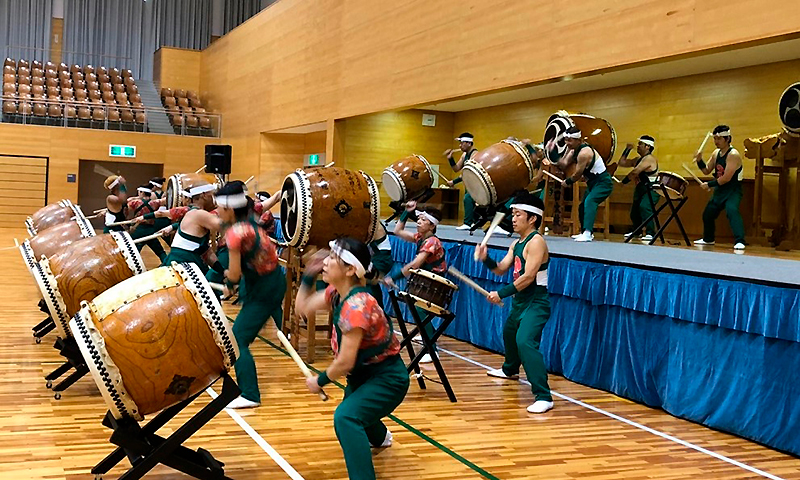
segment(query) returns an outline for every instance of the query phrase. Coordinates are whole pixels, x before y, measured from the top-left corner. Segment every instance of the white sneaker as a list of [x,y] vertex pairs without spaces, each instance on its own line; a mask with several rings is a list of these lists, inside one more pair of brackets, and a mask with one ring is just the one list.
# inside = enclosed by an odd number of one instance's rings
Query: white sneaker
[[240,395],[240,396],[230,402],[226,408],[233,409],[239,409],[254,408],[260,406],[260,403],[251,401],[247,399]]
[[386,435],[384,440],[380,446],[380,448],[386,448],[391,446],[392,444],[393,436],[391,432],[387,429]]
[[591,242],[594,238],[592,233],[588,231],[585,231],[573,240],[576,242]]
[[642,237],[641,236],[641,241],[644,242],[649,242],[653,240],[653,236],[649,234]]
[[513,379],[515,380],[519,378],[519,375],[513,375],[509,376],[505,374],[501,367],[500,369],[494,369],[487,371],[487,375],[499,378],[508,379]]
[[702,239],[700,239],[693,242],[694,245],[702,246],[705,245],[714,245],[715,243],[714,241],[708,242],[707,242]]
[[430,354],[424,354],[419,363],[431,363],[432,361]]
[[529,413],[539,414],[544,413],[548,411],[553,408],[554,404],[552,401],[537,400],[531,405],[526,408]]
[[501,227],[499,226],[497,226],[494,231],[493,234],[494,235],[509,235],[509,232],[508,232]]
[[571,238],[574,239],[575,239],[581,236],[583,234],[574,234],[576,235],[572,235]]
[[735,249],[733,250],[743,250],[745,249],[745,245],[743,243],[739,242],[740,243],[736,243],[733,248]]
[[466,230],[470,229],[470,225],[464,224],[463,224],[455,228],[458,230]]
[[625,234],[624,233],[624,238],[626,239],[630,238],[633,234],[635,232],[629,232]]

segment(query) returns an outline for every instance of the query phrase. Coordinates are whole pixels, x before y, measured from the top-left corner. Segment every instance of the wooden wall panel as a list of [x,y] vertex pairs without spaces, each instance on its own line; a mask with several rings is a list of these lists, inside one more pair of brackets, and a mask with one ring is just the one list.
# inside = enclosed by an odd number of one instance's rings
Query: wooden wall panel
[[61,62],[62,58],[62,54],[64,22],[63,18],[51,18],[51,34],[50,57],[49,59],[44,59],[43,62],[49,60],[57,64]]
[[201,52],[196,50],[184,49],[172,47],[162,47],[154,53],[154,68],[153,77],[155,82],[162,87],[191,90],[200,93],[200,72]]
[[[261,134],[261,163],[257,186],[258,190],[266,190],[272,194],[279,191],[286,176],[291,172],[303,166],[303,159],[305,154],[320,153],[326,152],[326,131],[304,134]],[[280,206],[276,206],[273,211],[278,212]]]

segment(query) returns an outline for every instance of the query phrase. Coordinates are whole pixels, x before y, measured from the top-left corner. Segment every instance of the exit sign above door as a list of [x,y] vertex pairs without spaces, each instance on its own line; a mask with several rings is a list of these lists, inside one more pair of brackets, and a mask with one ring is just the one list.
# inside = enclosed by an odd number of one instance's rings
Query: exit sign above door
[[136,146],[116,145],[109,145],[109,157],[119,157],[136,158]]

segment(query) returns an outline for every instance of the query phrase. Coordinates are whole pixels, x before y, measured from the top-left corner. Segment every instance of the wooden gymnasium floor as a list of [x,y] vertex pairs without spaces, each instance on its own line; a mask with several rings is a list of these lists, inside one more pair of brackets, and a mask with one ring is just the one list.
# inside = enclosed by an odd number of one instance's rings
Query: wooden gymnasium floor
[[[445,337],[441,342],[443,362],[460,402],[451,404],[440,386],[429,382],[428,390],[422,392],[414,381],[403,404],[386,423],[394,435],[394,446],[373,453],[380,479],[573,479],[582,478],[605,479],[717,479],[774,478],[800,479],[800,460],[757,444],[672,417],[668,414],[551,375],[556,408],[543,416],[528,415],[524,409],[532,400],[525,384],[486,377],[485,369],[501,364],[502,357]],[[95,385],[88,375],[66,391],[59,402],[45,386],[42,377],[61,363],[49,335],[41,345],[34,344],[30,328],[43,318],[36,305],[39,295],[17,251],[10,247],[13,237],[24,238],[23,230],[0,231],[0,262],[2,295],[0,317],[3,334],[0,338],[0,479],[88,479],[91,467],[113,449],[108,442],[109,431],[100,424],[106,408]],[[332,426],[332,412],[343,394],[334,385],[327,389],[334,399],[326,404],[307,392],[297,367],[277,346],[271,322],[252,347],[258,366],[264,406],[239,413],[221,413],[186,444],[207,449],[225,464],[229,477],[244,480],[292,478],[319,479],[344,479],[347,473]],[[147,478],[163,480],[186,477],[165,467],[157,467]],[[127,467],[126,461],[104,478],[117,478]],[[313,367],[323,368],[331,359],[320,350],[321,359]],[[146,250],[146,262],[153,267],[156,259]],[[226,313],[235,318],[236,308],[226,305]],[[179,426],[171,423],[164,430]]]

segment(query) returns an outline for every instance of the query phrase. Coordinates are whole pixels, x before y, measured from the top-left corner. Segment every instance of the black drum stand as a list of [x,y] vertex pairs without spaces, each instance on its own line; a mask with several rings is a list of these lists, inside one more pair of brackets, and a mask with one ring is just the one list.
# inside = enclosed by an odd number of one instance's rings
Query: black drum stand
[[32,328],[33,332],[33,336],[37,344],[40,344],[43,337],[50,332],[55,329],[55,323],[51,315],[44,299],[40,299],[38,305],[40,310],[48,316],[38,324]]
[[[88,373],[89,369],[80,351],[76,341],[73,337],[65,338],[58,337],[54,344],[54,348],[58,350],[60,355],[67,360],[45,377],[46,387],[51,389],[55,392],[54,397],[58,401],[61,397],[61,392],[65,390]],[[75,370],[60,382],[54,386],[53,383],[72,369]]]

